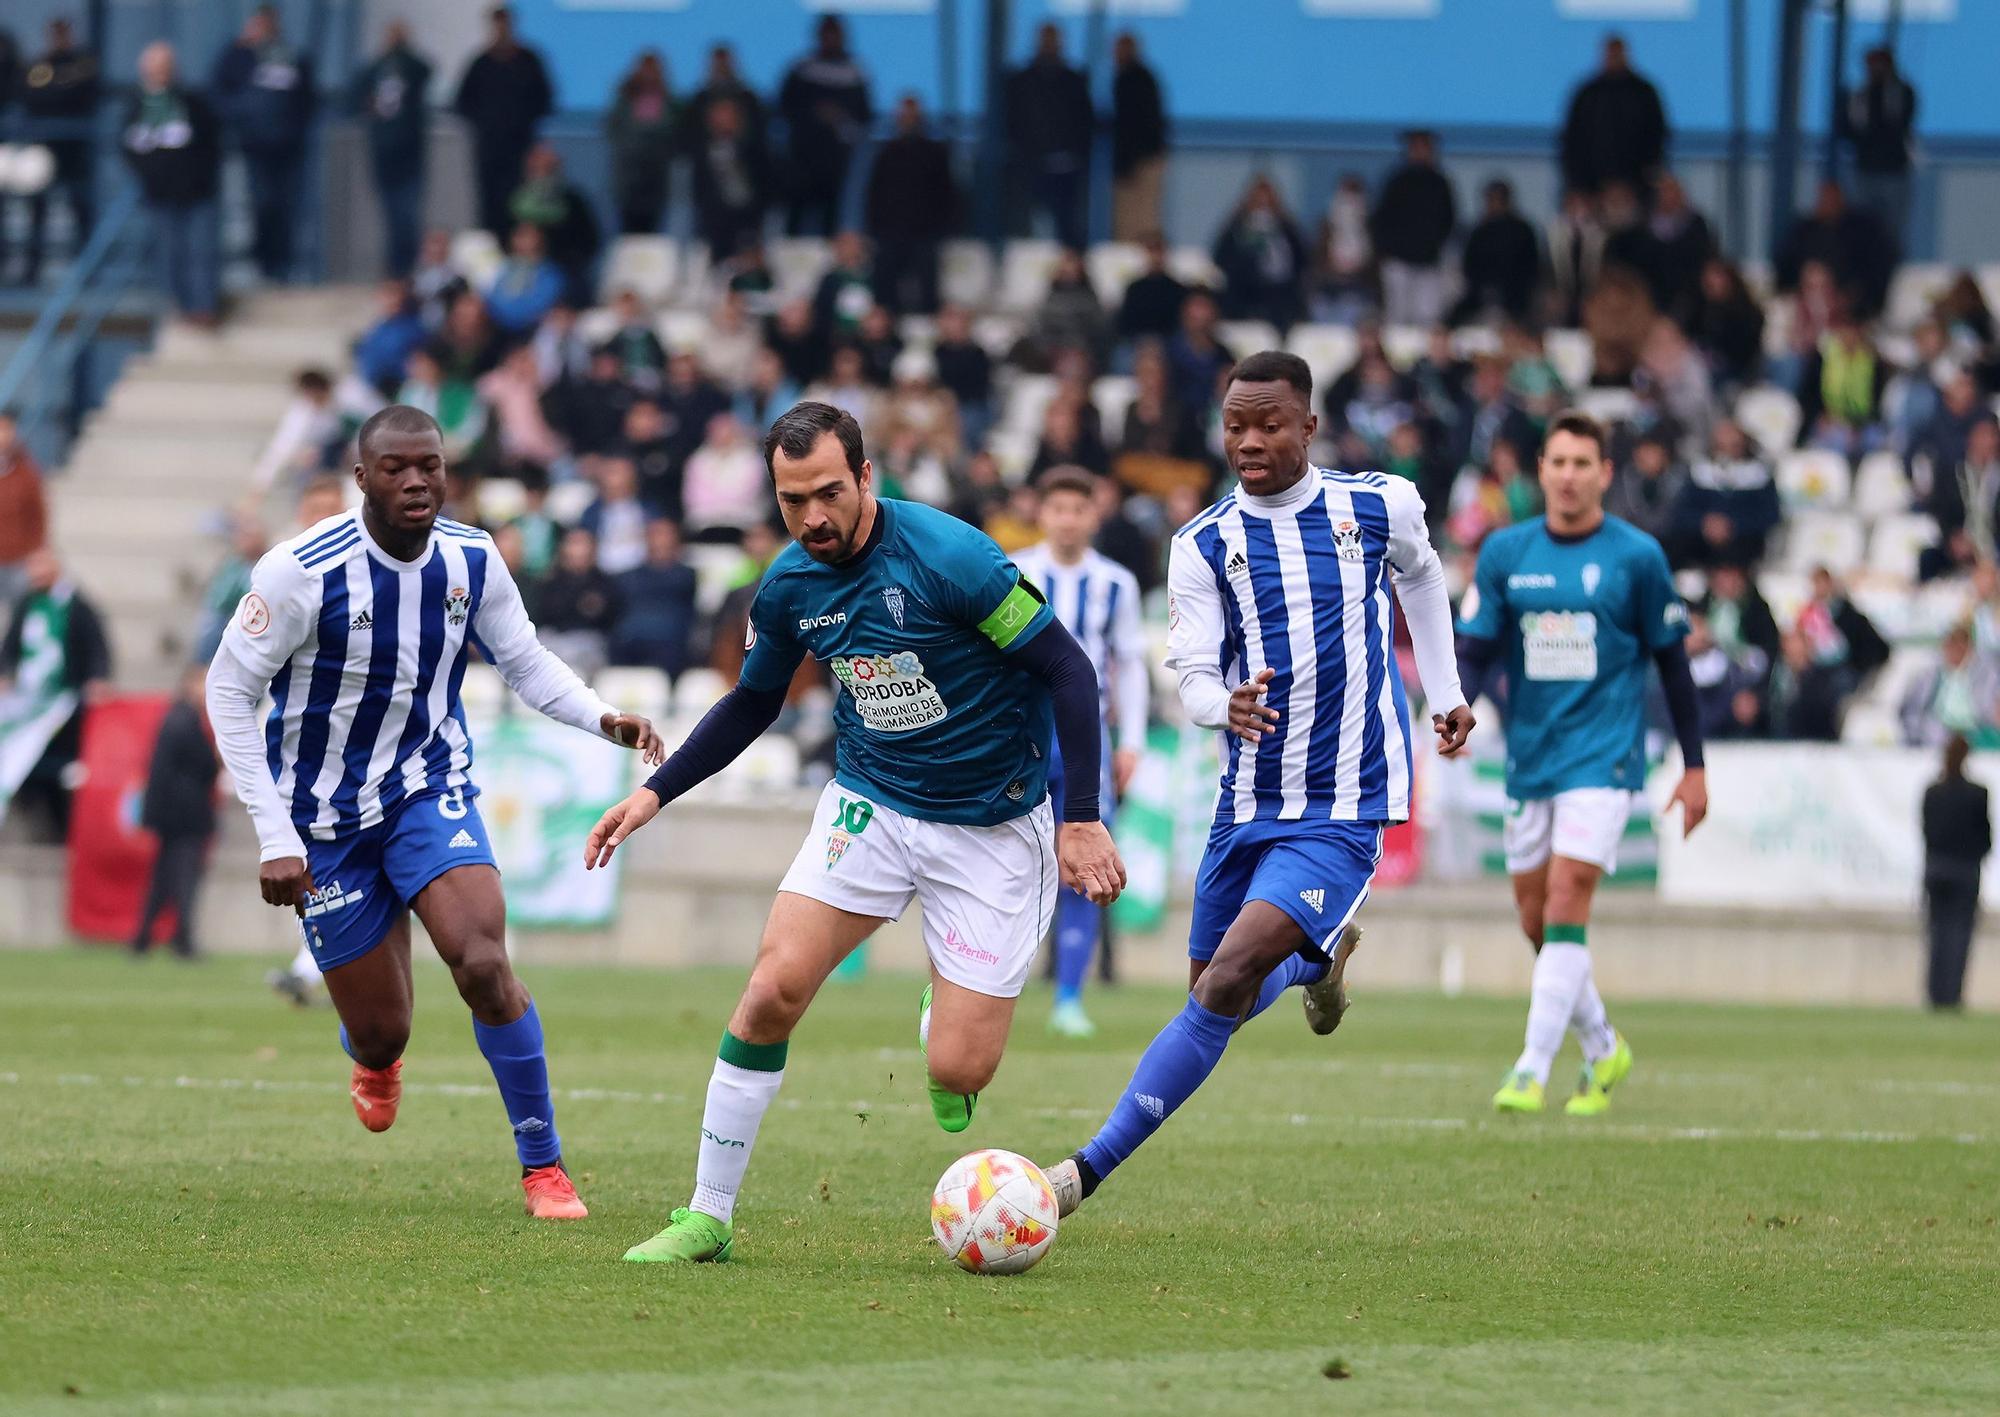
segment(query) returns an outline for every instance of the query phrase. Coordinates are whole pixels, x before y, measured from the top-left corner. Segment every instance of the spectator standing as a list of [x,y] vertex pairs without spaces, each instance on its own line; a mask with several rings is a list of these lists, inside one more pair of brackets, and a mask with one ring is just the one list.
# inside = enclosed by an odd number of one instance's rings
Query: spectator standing
[[1671,134],[1657,88],[1632,68],[1624,38],[1611,34],[1603,43],[1601,69],[1573,92],[1561,136],[1560,163],[1565,189],[1594,196],[1610,182],[1623,182],[1645,191],[1664,161]]
[[1116,332],[1121,343],[1147,339],[1168,340],[1179,330],[1181,307],[1189,288],[1167,269],[1168,251],[1163,235],[1155,229],[1144,235],[1145,270],[1125,288],[1116,319]]
[[845,25],[837,15],[826,14],[817,23],[815,49],[795,63],[786,76],[779,95],[779,109],[787,127],[789,159],[787,229],[790,234],[831,236],[840,228],[842,199],[852,158],[873,117],[869,78],[848,50]]
[[697,575],[683,560],[680,528],[670,520],[656,517],[646,524],[646,561],[620,578],[622,610],[612,632],[610,651],[612,663],[655,668],[674,680],[689,666],[696,609]]
[[213,326],[219,307],[220,260],[217,209],[221,156],[219,122],[205,98],[178,83],[173,46],[158,40],[140,52],[138,89],[129,100],[121,130],[121,149],[136,178],[154,226],[153,245],[162,270],[162,282],[181,313],[196,325]]
[[1027,185],[1030,209],[1039,208],[1049,216],[1058,242],[1078,250],[1086,244],[1085,209],[1089,156],[1095,116],[1085,74],[1065,61],[1061,26],[1046,22],[1038,28],[1036,50],[1029,62],[1009,75],[1005,90],[1005,121],[1010,155],[1016,171]]
[[1404,134],[1404,161],[1386,180],[1371,217],[1371,235],[1381,269],[1385,320],[1391,324],[1430,326],[1445,316],[1444,251],[1456,225],[1455,199],[1448,179],[1436,164],[1435,135],[1422,129]]
[[1983,860],[1992,851],[1993,835],[1988,788],[1968,778],[1964,770],[1971,749],[1965,737],[1954,734],[1945,741],[1940,779],[1925,790],[1921,815],[1925,850],[1924,883],[1928,949],[1927,998],[1934,1009],[1959,1009],[1962,1005],[1963,981],[1978,920]]
[[251,12],[237,39],[219,55],[212,82],[216,102],[243,156],[253,215],[252,256],[265,279],[283,282],[291,277],[295,253],[294,229],[305,172],[305,154],[317,97],[312,57],[294,49],[282,36],[277,6],[265,3]]
[[703,141],[708,131],[707,112],[714,104],[725,101],[735,105],[744,131],[755,136],[761,147],[764,139],[766,118],[762,100],[741,78],[732,47],[725,42],[712,46],[702,87],[691,96],[682,115],[687,134],[682,146],[691,148]]
[[1160,228],[1168,130],[1161,89],[1155,73],[1143,60],[1137,36],[1128,30],[1117,37],[1113,45],[1112,130],[1113,205],[1112,238],[1118,241],[1139,241]]
[[670,172],[680,125],[662,57],[655,49],[643,50],[620,81],[605,118],[605,132],[610,151],[612,196],[622,234],[654,234],[661,230],[668,197]]
[[1871,318],[1882,310],[1899,256],[1898,248],[1887,227],[1871,211],[1851,205],[1839,183],[1830,180],[1819,183],[1813,209],[1796,220],[1775,253],[1774,266],[1778,289],[1785,294],[1799,289],[1803,270],[1809,262],[1819,261],[1827,266],[1858,317]]
[[[70,21],[59,17],[48,22],[46,50],[27,66],[18,96],[24,113],[33,122],[75,127],[92,125],[97,113],[101,86],[97,56],[77,43]],[[28,226],[22,282],[33,286],[39,279],[49,198],[60,193],[70,212],[74,247],[79,251],[89,238],[94,216],[95,142],[90,131],[40,138],[55,162],[51,184],[27,198]]]
[[0,409],[0,614],[6,613],[27,587],[29,559],[46,547],[48,523],[47,506],[41,471],[25,443],[19,438],[17,422],[13,414]]
[[1897,70],[1893,49],[1879,45],[1865,54],[1865,80],[1860,88],[1847,91],[1839,108],[1840,132],[1852,149],[1858,203],[1873,212],[1899,245],[1906,237],[1909,209],[1914,127],[1919,100],[1913,87]]
[[1317,235],[1314,264],[1315,294],[1326,307],[1321,318],[1352,324],[1374,309],[1377,300],[1374,244],[1370,231],[1370,210],[1365,184],[1358,173],[1342,174],[1322,216]]
[[1598,282],[1607,236],[1592,195],[1572,190],[1564,195],[1561,211],[1546,229],[1552,286],[1551,317],[1558,326],[1581,327],[1585,303]]
[[[110,651],[99,614],[86,596],[65,577],[56,555],[46,547],[30,556],[26,565],[27,593],[16,603],[0,649],[0,685],[11,685],[17,702],[31,718],[46,714],[49,721],[60,720],[46,740],[47,746],[14,788],[13,802],[34,804],[42,814],[44,841],[65,842],[68,837],[70,801],[68,770],[78,757],[85,704],[96,697],[111,672]],[[9,784],[0,781],[0,802]]]
[[769,199],[770,178],[769,163],[760,131],[746,124],[744,108],[732,97],[717,96],[697,107],[699,126],[690,149],[697,231],[709,248],[712,263],[719,265],[759,242]]
[[216,823],[215,788],[219,765],[206,715],[206,668],[198,665],[185,671],[177,696],[162,721],[153,747],[140,810],[140,825],[158,840],[150,881],[130,948],[142,956],[152,943],[153,928],[162,909],[176,912],[171,949],[183,961],[197,956],[193,932],[194,907]]
[[554,94],[541,55],[518,41],[512,10],[501,4],[489,11],[490,43],[469,65],[457,92],[453,109],[473,128],[479,223],[498,238],[514,225],[509,204],[522,181],[525,160],[543,120],[554,111]]
[[601,232],[589,197],[565,176],[560,156],[551,143],[537,143],[528,153],[523,164],[523,180],[510,199],[509,212],[516,224],[524,222],[541,229],[548,258],[561,270],[571,304],[587,306],[594,295],[592,275],[601,244]]
[[1281,334],[1305,317],[1305,282],[1308,253],[1305,240],[1270,179],[1260,174],[1252,180],[1242,199],[1216,239],[1212,256],[1224,279],[1222,302],[1224,315],[1230,319],[1263,320],[1277,326]]
[[940,246],[957,224],[960,198],[952,174],[948,145],[928,133],[922,108],[915,95],[905,95],[897,104],[894,136],[878,148],[868,180],[865,205],[867,230],[875,245],[874,293],[876,301],[895,314],[934,314],[938,308]]
[[385,28],[381,53],[355,75],[348,96],[348,111],[362,121],[367,138],[373,176],[385,226],[385,267],[392,277],[408,276],[416,265],[421,237],[430,114],[428,96],[433,66],[411,46],[408,25],[396,20]]
[[1450,315],[1450,324],[1464,325],[1496,310],[1515,322],[1531,319],[1544,267],[1540,238],[1531,224],[1516,211],[1511,183],[1498,178],[1486,184],[1482,217],[1468,234],[1461,256],[1464,293]]

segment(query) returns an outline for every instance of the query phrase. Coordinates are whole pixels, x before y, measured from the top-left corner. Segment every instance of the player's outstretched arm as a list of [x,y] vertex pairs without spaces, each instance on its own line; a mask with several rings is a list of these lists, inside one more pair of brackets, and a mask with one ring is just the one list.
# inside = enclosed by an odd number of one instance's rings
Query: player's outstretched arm
[[740,682],[704,716],[686,740],[637,791],[605,814],[586,840],[585,869],[607,865],[618,846],[670,802],[727,766],[775,721],[784,704],[786,688],[754,689]]
[[1389,553],[1394,584],[1410,630],[1413,651],[1425,696],[1436,711],[1431,715],[1440,757],[1457,757],[1477,724],[1460,681],[1451,607],[1443,567],[1429,539],[1422,499],[1412,487],[1400,483],[1392,502]]
[[533,709],[567,725],[655,755],[647,759],[656,764],[659,745],[650,723],[641,716],[624,714],[600,698],[564,661],[540,643],[514,580],[496,554],[486,558],[486,585],[473,627],[477,643],[512,690]]

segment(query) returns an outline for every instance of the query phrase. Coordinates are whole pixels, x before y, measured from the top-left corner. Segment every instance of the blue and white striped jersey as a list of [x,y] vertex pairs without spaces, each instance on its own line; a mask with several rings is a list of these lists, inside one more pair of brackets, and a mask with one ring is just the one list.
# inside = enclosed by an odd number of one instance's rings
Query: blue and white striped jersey
[[[1274,730],[1253,744],[1225,730],[1217,821],[1312,820],[1399,822],[1409,817],[1413,735],[1395,651],[1393,579],[1406,596],[1423,591],[1425,640],[1443,639],[1442,660],[1450,662],[1450,623],[1440,563],[1428,539],[1422,500],[1412,484],[1397,477],[1311,468],[1296,486],[1272,498],[1229,494],[1177,532],[1170,549],[1169,667],[1182,673],[1183,698],[1205,726],[1226,725],[1226,694],[1206,685],[1205,708],[1196,713],[1190,678],[1234,687],[1267,667],[1274,671],[1264,702],[1281,714]],[[1457,693],[1455,669],[1439,668],[1433,698],[1443,710]]]
[[1117,746],[1136,749],[1144,746],[1148,718],[1149,684],[1138,582],[1128,569],[1091,548],[1074,567],[1058,564],[1045,542],[1017,552],[1013,559],[1022,576],[1039,588],[1058,619],[1079,643],[1096,669],[1106,721],[1115,730]]
[[[414,563],[394,559],[375,544],[357,510],[324,520],[263,556],[209,671],[209,702],[223,756],[258,828],[263,860],[302,854],[300,836],[331,841],[378,824],[406,798],[431,788],[477,794],[469,776],[474,752],[459,699],[468,656],[477,649],[532,706],[578,728],[601,733],[600,716],[612,710],[537,640],[517,588],[486,532],[441,518],[434,524],[427,552]],[[253,710],[267,692],[272,706],[258,734]]]

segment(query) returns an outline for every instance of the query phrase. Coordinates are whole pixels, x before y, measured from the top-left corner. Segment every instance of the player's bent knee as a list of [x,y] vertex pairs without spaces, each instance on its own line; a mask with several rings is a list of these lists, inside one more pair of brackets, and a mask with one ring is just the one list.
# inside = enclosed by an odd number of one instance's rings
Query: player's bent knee
[[410,1037],[410,1021],[406,1018],[400,1019],[388,1018],[344,1024],[348,1047],[356,1062],[367,1068],[378,1069],[387,1068],[403,1055]]
[[1232,1017],[1242,1015],[1255,1003],[1266,969],[1260,968],[1254,959],[1217,956],[1202,973],[1190,991],[1196,1002],[1212,1012]]
[[998,1059],[933,1053],[928,1061],[930,1079],[946,1091],[963,1094],[980,1092],[991,1082],[997,1070]]
[[768,1043],[786,1040],[810,1003],[812,992],[799,982],[773,970],[754,972],[739,1003],[734,1022],[744,1026],[731,1028],[747,1042]]
[[470,950],[453,969],[454,978],[463,1000],[477,1012],[484,1010],[505,1010],[515,991],[515,983],[506,954],[496,943],[493,947]]

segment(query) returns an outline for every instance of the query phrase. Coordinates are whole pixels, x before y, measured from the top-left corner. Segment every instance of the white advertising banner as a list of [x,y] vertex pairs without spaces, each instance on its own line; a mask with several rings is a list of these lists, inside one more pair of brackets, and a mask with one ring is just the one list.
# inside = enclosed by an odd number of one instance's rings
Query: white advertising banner
[[[1710,814],[1705,824],[1685,841],[1672,826],[1660,833],[1659,891],[1664,899],[1680,903],[1727,906],[1913,908],[1921,895],[1923,855],[1920,814],[1923,791],[1939,774],[1939,754],[1926,750],[1814,744],[1724,744],[1707,747]],[[1989,784],[2000,780],[2000,757],[1979,757],[1969,767],[1970,775]],[[2000,872],[1987,872],[1983,889],[1988,905],[2000,904]]]

